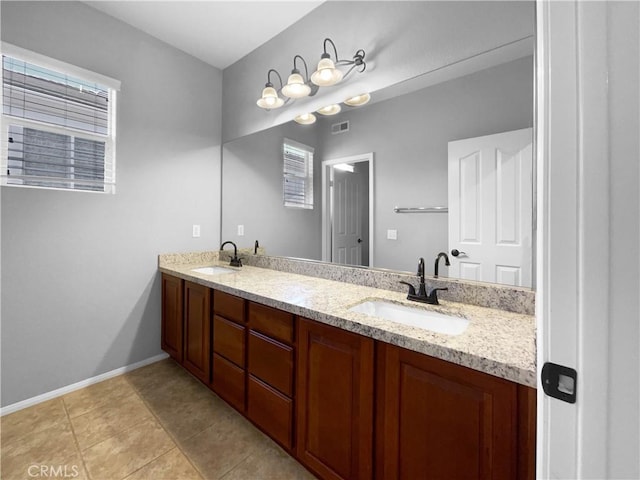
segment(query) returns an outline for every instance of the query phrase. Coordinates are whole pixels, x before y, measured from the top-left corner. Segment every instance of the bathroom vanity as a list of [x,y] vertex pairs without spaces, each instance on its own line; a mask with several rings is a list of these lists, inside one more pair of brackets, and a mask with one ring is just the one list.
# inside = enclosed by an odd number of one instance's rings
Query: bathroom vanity
[[[419,307],[469,319],[467,328],[458,335],[442,334],[354,311],[353,306],[372,299],[412,307],[402,293],[250,266],[234,269],[212,257],[200,254],[160,256],[162,278],[162,349],[258,427],[321,479],[467,478],[472,479],[534,479],[535,473],[535,324],[533,316],[446,301],[439,306]],[[203,273],[202,267],[214,267],[216,273]]]

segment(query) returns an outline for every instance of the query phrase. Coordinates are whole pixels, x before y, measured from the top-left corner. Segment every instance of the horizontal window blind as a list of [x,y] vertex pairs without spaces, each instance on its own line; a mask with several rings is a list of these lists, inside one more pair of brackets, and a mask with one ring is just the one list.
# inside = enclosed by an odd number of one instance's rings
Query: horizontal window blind
[[113,192],[115,183],[114,132],[114,112],[115,90],[96,82],[87,81],[54,69],[37,65],[24,60],[3,55],[2,170],[2,184],[79,190]]
[[313,148],[285,138],[283,145],[283,159],[284,163],[283,172],[283,189],[284,205],[288,207],[293,207],[309,209],[313,209],[314,204],[313,199]]
[[73,77],[3,55],[3,114],[18,118],[33,120],[53,125],[106,135],[108,131],[108,89],[95,83],[91,84]]

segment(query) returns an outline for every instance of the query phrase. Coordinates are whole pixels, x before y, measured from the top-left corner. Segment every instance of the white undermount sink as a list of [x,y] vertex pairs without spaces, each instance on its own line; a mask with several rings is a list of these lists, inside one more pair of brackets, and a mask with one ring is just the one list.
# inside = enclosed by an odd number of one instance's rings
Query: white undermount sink
[[191,271],[197,273],[208,275],[213,275],[229,273],[233,273],[235,271],[229,268],[214,266],[210,266],[208,267],[204,267],[192,269]]
[[350,311],[367,315],[383,318],[387,320],[405,325],[416,327],[439,333],[451,335],[458,335],[464,332],[467,328],[469,323],[468,319],[421,308],[412,307],[381,300],[368,300],[354,306],[349,309]]

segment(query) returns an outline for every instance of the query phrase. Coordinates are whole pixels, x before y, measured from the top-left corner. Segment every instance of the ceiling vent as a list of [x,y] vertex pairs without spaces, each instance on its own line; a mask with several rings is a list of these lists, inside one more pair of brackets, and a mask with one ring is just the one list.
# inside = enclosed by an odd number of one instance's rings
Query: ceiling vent
[[349,131],[349,120],[334,124],[331,125],[331,133],[335,135],[335,134],[339,134],[344,133]]

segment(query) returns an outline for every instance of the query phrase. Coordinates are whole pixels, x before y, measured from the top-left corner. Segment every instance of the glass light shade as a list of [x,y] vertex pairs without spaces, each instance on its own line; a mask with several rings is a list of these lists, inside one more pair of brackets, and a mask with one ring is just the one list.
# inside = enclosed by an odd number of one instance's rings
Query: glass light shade
[[365,94],[358,95],[350,98],[344,101],[345,104],[349,106],[360,106],[365,104],[369,102],[371,97],[369,93],[363,93]]
[[336,69],[333,61],[329,58],[322,58],[318,64],[317,69],[312,75],[311,78],[312,83],[319,86],[331,86],[336,84],[343,78],[343,74],[340,70]]
[[301,98],[309,95],[311,89],[304,81],[303,77],[300,74],[294,73],[289,76],[287,84],[282,88],[282,94],[288,97],[293,98]]
[[279,97],[276,91],[273,87],[265,87],[262,93],[262,97],[257,101],[257,105],[262,108],[268,109],[272,109],[281,107],[284,103],[283,99]]
[[296,116],[294,119],[297,123],[305,125],[309,125],[315,123],[316,121],[316,116],[311,113],[306,113]]
[[334,115],[340,112],[342,110],[341,109],[340,105],[336,104],[332,104],[321,108],[316,112],[323,115]]

